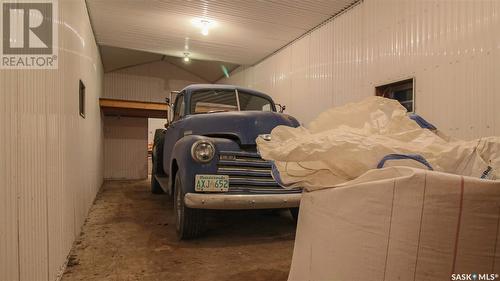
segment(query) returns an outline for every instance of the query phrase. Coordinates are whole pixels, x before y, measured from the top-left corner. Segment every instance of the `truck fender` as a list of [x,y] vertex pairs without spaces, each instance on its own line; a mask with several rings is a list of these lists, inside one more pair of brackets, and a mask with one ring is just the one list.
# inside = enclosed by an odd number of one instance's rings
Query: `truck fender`
[[191,153],[191,148],[193,144],[200,139],[204,139],[208,138],[203,136],[197,135],[189,135],[183,137],[176,142],[172,151],[172,155],[170,169],[169,184],[168,189],[169,194],[174,194],[174,186],[176,173],[180,173],[183,184],[185,188],[185,192],[194,192],[194,179],[195,175],[198,171],[197,167],[205,165],[207,164],[201,164],[197,162],[192,158]]
[[[195,192],[195,178],[196,174],[216,174],[218,169],[217,165],[219,157],[219,151],[236,151],[240,149],[236,141],[230,139],[197,135],[188,135],[178,140],[174,146],[172,156],[169,183],[169,193],[173,194],[176,173],[181,173],[180,175],[182,180],[185,193]],[[207,139],[213,142],[215,146],[215,155],[213,161],[206,163],[200,163],[193,159],[191,155],[191,147],[197,140]]]

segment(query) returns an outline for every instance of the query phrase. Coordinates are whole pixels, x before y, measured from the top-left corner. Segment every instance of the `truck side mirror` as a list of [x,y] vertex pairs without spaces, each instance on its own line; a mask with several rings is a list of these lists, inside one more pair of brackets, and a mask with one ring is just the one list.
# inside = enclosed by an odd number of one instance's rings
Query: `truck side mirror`
[[286,105],[279,104],[275,104],[279,107],[279,112],[282,113],[286,110]]
[[164,125],[165,129],[166,128],[168,127],[170,122],[170,118],[169,117],[171,108],[170,99],[169,97],[166,97],[165,100],[167,107],[166,123]]

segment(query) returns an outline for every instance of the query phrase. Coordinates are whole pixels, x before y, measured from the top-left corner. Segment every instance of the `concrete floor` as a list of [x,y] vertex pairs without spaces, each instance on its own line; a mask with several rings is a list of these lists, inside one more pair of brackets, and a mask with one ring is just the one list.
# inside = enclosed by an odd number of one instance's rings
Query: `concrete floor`
[[295,225],[287,211],[274,212],[266,211],[219,212],[212,214],[206,235],[199,239],[187,241],[177,241],[175,233],[175,223],[171,199],[166,195],[154,195],[149,192],[149,181],[107,181],[104,185],[95,202],[80,236],[75,243],[63,280],[184,280],[188,281],[201,280],[233,281],[262,280],[271,281],[286,280],[288,273],[292,255],[295,231]]

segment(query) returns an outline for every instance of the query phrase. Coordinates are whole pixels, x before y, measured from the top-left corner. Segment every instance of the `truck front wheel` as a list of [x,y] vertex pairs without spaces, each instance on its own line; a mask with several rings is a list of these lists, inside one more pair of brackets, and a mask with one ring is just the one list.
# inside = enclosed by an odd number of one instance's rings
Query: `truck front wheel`
[[163,175],[163,150],[165,134],[165,129],[158,129],[155,131],[154,140],[153,151],[151,159],[152,159],[151,183],[151,192],[154,194],[162,194],[163,190],[160,185],[155,176],[158,175],[160,176]]
[[204,210],[198,209],[194,209],[186,207],[184,203],[184,195],[185,195],[180,176],[180,173],[177,173],[175,177],[175,181],[174,206],[174,210],[176,217],[176,229],[177,235],[180,240],[185,239],[195,238],[201,235],[205,228],[205,223],[206,223]]

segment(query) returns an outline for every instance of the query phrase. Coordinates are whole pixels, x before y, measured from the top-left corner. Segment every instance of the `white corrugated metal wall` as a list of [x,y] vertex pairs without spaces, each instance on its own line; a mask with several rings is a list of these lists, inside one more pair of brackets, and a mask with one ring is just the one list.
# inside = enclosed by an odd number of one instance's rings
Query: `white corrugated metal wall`
[[124,117],[106,116],[104,119],[104,146],[105,154],[104,158],[105,164],[104,175],[105,179],[144,179],[148,177],[147,166],[147,142],[148,118],[130,118]]
[[302,123],[310,122],[318,113],[332,106],[337,106],[375,94],[373,87],[413,76],[416,82],[415,111],[444,131],[459,138],[471,138],[490,135],[500,135],[500,115],[497,108],[500,103],[500,28],[500,1],[488,0],[467,1],[415,0],[366,0],[337,17],[268,58],[254,66],[237,71],[228,79],[224,79],[219,82],[246,86],[268,92],[278,102],[286,104],[288,113],[297,116]]
[[106,73],[104,80],[104,97],[107,98],[138,101],[155,102],[165,102],[164,81],[158,78],[133,75],[111,72],[113,73]]
[[104,82],[105,86],[105,97],[143,101],[164,102],[170,91],[178,91],[190,84],[197,83],[209,83],[207,81],[182,69],[177,66],[166,61],[158,61],[125,68],[117,71],[106,73]]
[[[79,234],[89,208],[103,181],[103,143],[102,126],[98,98],[102,92],[102,65],[83,0],[59,0],[59,68],[55,70],[0,70],[0,280],[55,280],[62,269],[75,237]],[[86,119],[79,117],[78,101],[79,79],[83,80],[86,86]]]

